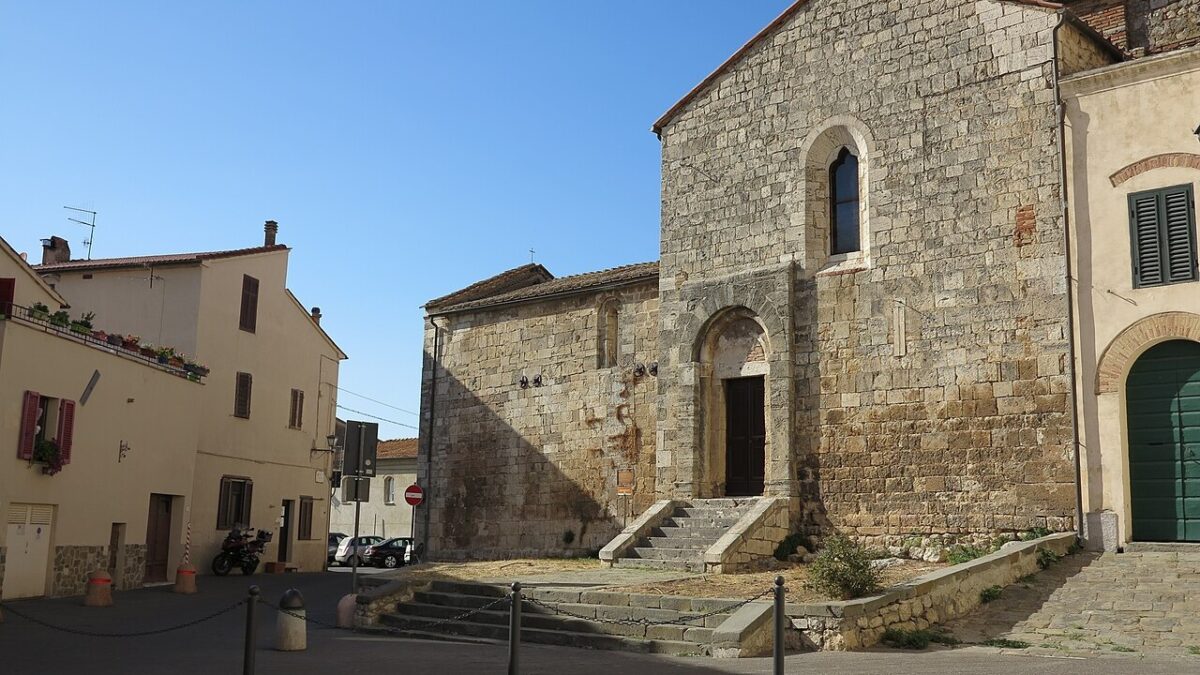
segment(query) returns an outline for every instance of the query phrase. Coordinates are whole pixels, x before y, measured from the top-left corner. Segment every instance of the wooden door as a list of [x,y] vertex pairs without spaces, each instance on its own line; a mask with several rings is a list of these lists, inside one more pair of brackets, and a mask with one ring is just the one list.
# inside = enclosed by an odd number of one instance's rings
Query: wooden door
[[1132,539],[1140,541],[1169,542],[1200,542],[1200,342],[1176,340],[1158,345],[1145,352],[1134,365],[1128,378],[1126,392],[1132,522]]
[[4,569],[2,599],[44,596],[46,592],[50,555],[50,547],[53,510],[52,505],[12,503],[7,509],[6,552],[6,563]]
[[726,408],[726,496],[756,496],[763,494],[765,473],[765,443],[764,378],[760,376],[725,380]]
[[148,583],[167,581],[168,558],[170,545],[171,513],[172,496],[151,493],[146,536],[146,568],[144,581]]
[[278,554],[278,562],[288,562],[290,553],[290,543],[292,531],[293,505],[293,500],[283,500],[279,531]]

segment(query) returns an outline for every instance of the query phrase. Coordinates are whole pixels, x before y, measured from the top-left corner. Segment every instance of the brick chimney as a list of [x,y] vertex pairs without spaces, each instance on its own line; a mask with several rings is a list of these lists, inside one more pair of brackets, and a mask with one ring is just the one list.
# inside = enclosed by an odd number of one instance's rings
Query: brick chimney
[[266,220],[264,227],[265,234],[264,239],[264,246],[275,246],[278,229],[278,223],[273,220]]
[[322,317],[321,308],[313,306],[311,310],[311,315],[313,320],[319,325]]
[[43,239],[42,265],[66,262],[70,260],[70,250],[67,240],[57,236],[53,236],[48,239]]

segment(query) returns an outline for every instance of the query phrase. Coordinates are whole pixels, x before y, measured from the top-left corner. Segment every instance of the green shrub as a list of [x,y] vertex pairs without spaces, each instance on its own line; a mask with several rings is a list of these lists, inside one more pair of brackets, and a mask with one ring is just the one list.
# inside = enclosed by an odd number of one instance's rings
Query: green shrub
[[1037,553],[1037,563],[1040,568],[1044,570],[1061,559],[1061,556],[1048,548],[1040,548]]
[[774,552],[774,556],[777,560],[786,561],[789,556],[795,553],[803,546],[807,552],[807,548],[804,543],[805,537],[798,533],[792,533],[783,539],[776,548]]
[[1048,536],[1054,532],[1044,527],[1035,527],[1028,530],[1020,535],[1020,540],[1025,541],[1029,541],[1043,537]]
[[807,586],[811,589],[839,599],[851,599],[863,596],[879,589],[879,572],[870,566],[871,559],[866,549],[843,535],[834,535],[825,540],[824,547],[810,565]]
[[972,545],[959,545],[950,550],[947,556],[947,560],[952,564],[961,564],[978,558],[993,552],[987,549]]
[[888,628],[880,639],[884,644],[897,648],[918,650],[925,649],[931,642],[945,645],[954,645],[959,644],[959,640],[951,635],[935,629],[931,630],[927,629],[910,630],[895,628]]
[[1200,646],[1191,645],[1187,649],[1190,655],[1195,655],[1200,656]]
[[1125,646],[1119,645],[1115,645],[1110,649],[1115,652],[1128,653],[1135,653],[1134,649]]
[[1019,640],[1013,640],[1005,638],[994,638],[983,642],[982,645],[997,648],[1022,649],[1030,648],[1031,644],[1027,642]]
[[996,584],[982,590],[980,594],[980,599],[982,603],[988,603],[1000,598],[1002,593],[1002,588]]

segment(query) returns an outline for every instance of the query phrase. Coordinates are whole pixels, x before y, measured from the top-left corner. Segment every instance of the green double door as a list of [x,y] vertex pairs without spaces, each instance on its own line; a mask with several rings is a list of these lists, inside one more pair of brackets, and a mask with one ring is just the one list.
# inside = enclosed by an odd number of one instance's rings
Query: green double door
[[1200,342],[1177,340],[1160,344],[1145,352],[1134,365],[1127,380],[1128,431],[1133,540],[1156,542],[1200,542]]

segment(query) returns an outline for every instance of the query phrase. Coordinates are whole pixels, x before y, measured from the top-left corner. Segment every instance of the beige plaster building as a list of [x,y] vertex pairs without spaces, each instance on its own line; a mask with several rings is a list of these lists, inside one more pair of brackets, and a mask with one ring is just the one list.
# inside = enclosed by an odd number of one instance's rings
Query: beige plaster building
[[[1106,350],[1128,361],[1140,348],[1108,345],[1146,315],[1190,310],[1188,286],[1130,289],[1127,193],[1185,184],[1190,160],[1157,157],[1192,150],[1196,94],[1187,47],[1200,41],[1200,0],[1084,0],[1058,5],[1040,0],[920,1],[800,0],[760,32],[653,124],[663,150],[660,260],[558,279],[538,264],[516,268],[427,303],[419,472],[430,497],[416,524],[434,556],[577,555],[597,550],[657,499],[677,499],[715,512],[759,499],[751,514],[786,513],[788,528],[767,527],[778,538],[789,529],[814,539],[838,531],[892,546],[916,539],[937,546],[1037,528],[1082,529],[1082,512],[1125,509],[1119,400]],[[1143,159],[1157,170],[1130,175],[1118,190],[1111,178]],[[1100,390],[1082,389],[1098,368]],[[770,552],[772,543],[759,536],[754,547]],[[1162,209],[1178,214],[1177,197]]]
[[94,311],[97,328],[137,334],[144,342],[174,346],[210,369],[191,415],[199,418],[191,499],[184,519],[191,524],[193,560],[204,571],[229,529],[238,524],[268,530],[275,534],[264,558],[306,571],[322,570],[325,563],[332,455],[327,437],[334,433],[338,365],[346,356],[320,327],[320,309],[306,310],[286,287],[289,248],[276,242],[277,224],[268,220],[262,246],[228,251],[72,261],[61,239],[53,239],[36,271],[79,311]]
[[[404,499],[404,490],[416,481],[418,438],[406,438],[379,441],[377,449],[376,476],[370,479],[369,500],[360,504],[360,535],[374,535],[386,538],[413,536],[413,508]],[[354,533],[355,503],[341,501],[342,492],[335,489],[332,501],[333,509],[328,530],[348,535]]]
[[200,420],[195,414],[206,385],[180,370],[95,338],[92,333],[51,317],[68,303],[0,238],[0,512],[7,516],[0,534],[0,598],[82,594],[89,571],[108,570],[117,589],[140,587],[144,581],[171,581],[185,549],[185,517],[190,505]]
[[1063,81],[1072,252],[1077,401],[1083,469],[1081,487],[1090,538],[1113,550],[1132,541],[1200,541],[1200,290],[1197,273],[1195,197],[1200,187],[1200,47],[1192,47],[1076,74]]

